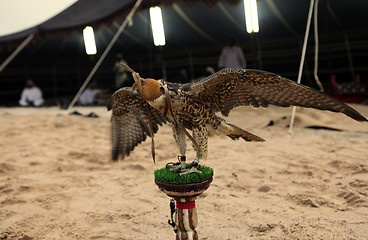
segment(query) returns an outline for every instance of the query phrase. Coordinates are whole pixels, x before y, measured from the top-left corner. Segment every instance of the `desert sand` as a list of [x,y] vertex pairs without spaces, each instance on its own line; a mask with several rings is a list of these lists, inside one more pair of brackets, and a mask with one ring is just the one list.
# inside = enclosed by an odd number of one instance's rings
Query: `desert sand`
[[[368,239],[368,123],[357,122],[341,114],[298,108],[293,136],[287,134],[291,108],[270,107],[266,109],[244,107],[233,110],[227,120],[265,139],[265,143],[249,143],[242,140],[234,141],[221,135],[209,138],[209,158],[201,163],[214,169],[214,179],[208,190],[197,199],[198,224],[197,229],[200,239],[214,240],[241,239]],[[178,153],[169,125],[163,126],[155,136],[156,150],[156,164],[151,160],[150,139],[135,148],[134,152],[124,160],[114,163],[110,161],[110,113],[103,107],[77,107],[71,110],[81,112],[82,116],[73,115],[56,107],[43,108],[0,108],[0,239],[121,239],[125,240],[176,239],[173,230],[167,222],[170,217],[169,199],[154,183],[154,170],[165,166],[166,162],[175,161]],[[321,130],[305,128],[312,125],[326,126],[344,131]],[[352,105],[366,117],[368,117],[368,106]],[[190,147],[187,155],[190,160],[194,157],[194,152]],[[97,113],[98,118],[84,117],[91,112]],[[267,126],[272,119],[273,125]]]

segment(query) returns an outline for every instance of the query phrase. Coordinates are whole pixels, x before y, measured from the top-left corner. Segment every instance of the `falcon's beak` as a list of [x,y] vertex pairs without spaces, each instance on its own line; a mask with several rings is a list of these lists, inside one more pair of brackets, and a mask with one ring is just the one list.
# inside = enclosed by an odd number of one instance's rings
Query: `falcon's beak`
[[138,97],[139,95],[139,94],[138,90],[134,90],[132,93],[132,98],[134,98],[134,99]]

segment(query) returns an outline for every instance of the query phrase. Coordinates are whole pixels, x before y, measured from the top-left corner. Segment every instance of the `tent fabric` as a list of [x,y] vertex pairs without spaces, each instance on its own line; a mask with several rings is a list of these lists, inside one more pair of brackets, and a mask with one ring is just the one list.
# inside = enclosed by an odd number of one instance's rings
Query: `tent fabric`
[[[125,10],[126,11],[134,5],[135,0],[106,0],[102,1],[98,0],[80,0],[62,12],[37,26],[12,34],[0,37],[0,44],[3,43],[15,41],[25,38],[32,33],[41,33],[64,30],[73,30],[73,29],[88,25],[100,25],[102,21],[105,25],[108,20],[111,24],[113,18],[117,17],[118,14]],[[161,3],[164,5],[169,6],[176,2],[181,2],[187,9],[194,8],[196,5],[201,4],[210,9],[214,8],[219,1],[215,0],[199,1],[195,0],[187,1],[162,0],[155,3]],[[226,3],[236,5],[241,0],[225,0]],[[122,14],[118,18],[123,19],[126,15]]]
[[[135,1],[129,0],[121,1],[123,0],[106,0],[102,1],[98,0],[80,0],[62,12],[37,26],[25,30],[20,32],[5,36],[0,37],[0,44],[20,40],[32,33],[45,33],[64,30],[64,31],[68,31],[88,25],[98,25],[102,22],[116,15],[122,11],[131,9]],[[119,17],[124,19],[124,15]]]
[[[160,78],[164,76],[175,81],[179,72],[184,68],[191,79],[202,76],[207,65],[217,69],[217,61],[222,49],[230,36],[236,37],[247,59],[247,66],[280,74],[291,79],[296,78],[310,0],[257,0],[260,30],[257,34],[249,34],[245,30],[244,7],[241,0],[157,0],[144,1],[118,39],[93,79],[102,84],[108,85],[114,80],[111,68],[116,53],[122,53],[132,68],[147,76]],[[0,37],[0,62],[4,61],[31,32],[37,35],[4,70],[0,75],[0,81],[8,86],[0,91],[0,104],[11,99],[2,97],[17,93],[25,78],[35,78],[49,95],[60,96],[69,93],[74,94],[90,71],[95,62],[111,40],[135,2],[135,0],[80,0],[63,12],[35,27],[7,36]],[[362,81],[367,81],[368,69],[365,63],[368,56],[368,28],[366,27],[368,7],[368,1],[364,0],[347,1],[343,0],[320,0],[318,10],[318,26],[320,40],[319,63],[319,74],[322,81],[329,82],[330,74],[336,74],[339,82],[352,80],[356,74],[360,74]],[[153,45],[149,13],[149,7],[153,4],[160,6],[162,11],[165,31],[166,43],[165,47],[157,47]],[[82,30],[87,24],[94,27],[98,53],[94,56],[86,55],[83,42]],[[306,84],[314,83],[311,69],[313,68],[313,28],[312,28],[307,50],[305,71],[302,82]]]
[[161,0],[160,3],[162,3],[164,5],[169,6],[173,4],[174,3],[178,3],[185,7],[185,8],[189,10],[192,9],[198,5],[201,5],[207,8],[208,9],[212,9],[216,7],[219,3],[219,2],[227,4],[234,6],[238,4],[241,0],[221,0],[223,1],[215,0],[199,0],[201,1],[195,0]]
[[[164,20],[168,34],[177,42],[179,47],[182,43],[179,37],[175,37],[174,30],[190,38],[197,45],[212,43],[217,43],[211,40],[224,36],[228,36],[231,29],[245,29],[244,22],[244,12],[241,0],[199,0],[161,0],[159,1],[144,1],[141,7],[142,10],[154,4],[163,6]],[[14,47],[31,33],[37,33],[49,36],[71,36],[73,31],[79,31],[87,25],[92,25],[96,32],[102,25],[114,29],[112,25],[122,21],[135,2],[135,0],[80,0],[54,17],[35,27],[6,36],[0,37],[0,49]],[[302,37],[304,32],[309,0],[294,1],[286,0],[267,0],[258,2],[258,12],[261,31],[257,34],[257,38],[278,38],[291,36]],[[350,31],[358,29],[366,29],[366,21],[362,21],[368,10],[368,2],[364,0],[358,0],[347,2],[343,0],[320,0],[319,9],[320,33],[338,31]],[[193,26],[188,26],[188,22],[184,21],[180,10],[193,22],[208,35],[207,40],[203,40],[204,34],[193,30]],[[236,37],[240,40],[249,40],[244,30],[242,36],[238,31]],[[140,33],[141,29],[133,29],[136,31],[130,35],[142,40]],[[170,28],[175,24],[170,33]],[[150,38],[149,34],[145,39]],[[219,41],[224,42],[224,38]],[[149,18],[145,17],[147,22]]]

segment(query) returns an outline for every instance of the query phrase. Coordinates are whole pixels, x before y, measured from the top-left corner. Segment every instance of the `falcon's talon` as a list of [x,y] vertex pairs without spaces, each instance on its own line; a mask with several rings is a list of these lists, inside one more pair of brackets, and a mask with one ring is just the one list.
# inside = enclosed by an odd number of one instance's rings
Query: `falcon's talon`
[[170,170],[168,171],[172,172],[176,172],[180,173],[187,170],[188,168],[189,170],[192,166],[191,163],[179,162],[176,163],[171,166],[167,166]]
[[197,158],[193,160],[191,164],[192,164],[192,166],[197,168],[199,165],[199,159]]
[[180,162],[175,162],[177,163],[171,162],[170,162],[166,164],[165,168],[172,168],[172,167],[180,164]]
[[198,162],[199,161],[194,161],[191,163],[185,163],[183,160],[182,162],[178,162],[174,164],[172,163],[168,163],[165,168],[169,168],[169,171],[172,172],[178,173],[177,177],[188,174],[193,173],[195,173],[203,175],[203,173],[197,169],[199,165]]
[[203,172],[199,171],[196,167],[192,167],[192,168],[186,170],[186,171],[179,173],[180,177],[181,176],[188,174],[194,173],[203,175]]

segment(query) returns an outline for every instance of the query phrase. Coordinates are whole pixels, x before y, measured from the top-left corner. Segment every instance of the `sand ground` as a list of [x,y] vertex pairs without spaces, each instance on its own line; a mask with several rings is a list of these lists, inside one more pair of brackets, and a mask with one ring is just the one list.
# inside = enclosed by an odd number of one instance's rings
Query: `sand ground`
[[[368,123],[359,123],[341,114],[298,108],[293,137],[289,135],[286,127],[291,112],[289,108],[270,107],[266,109],[256,109],[245,107],[233,110],[228,120],[265,139],[265,143],[247,143],[241,140],[233,141],[226,137],[216,136],[209,139],[209,158],[203,164],[214,168],[215,174],[213,182],[208,190],[196,200],[199,221],[197,229],[200,239],[214,240],[235,239],[368,239]],[[155,137],[156,149],[156,164],[152,163],[149,140],[138,146],[129,157],[116,163],[110,162],[110,113],[103,107],[81,107],[73,109],[85,115],[91,112],[98,114],[99,118],[72,115],[55,107],[45,108],[0,108],[0,239],[122,239],[126,240],[149,239],[175,239],[174,232],[167,222],[170,215],[169,198],[160,191],[154,183],[153,171],[176,159],[177,151],[169,126],[163,126]],[[306,128],[312,125],[325,126],[341,129],[344,131],[319,130]],[[352,105],[367,118],[368,106]],[[188,157],[194,158],[193,150],[189,148]],[[273,126],[265,127],[273,119]]]

